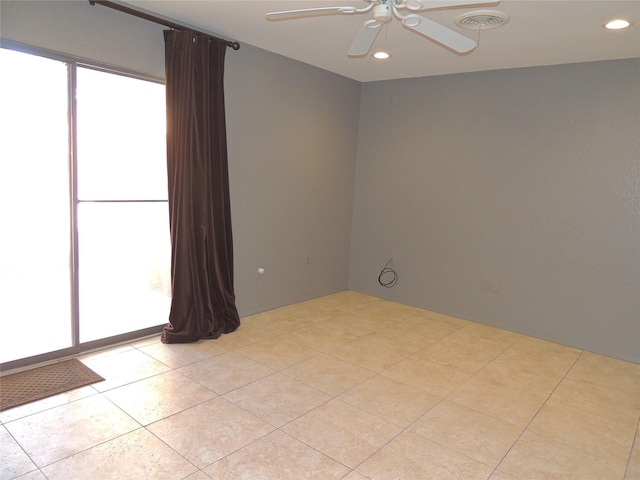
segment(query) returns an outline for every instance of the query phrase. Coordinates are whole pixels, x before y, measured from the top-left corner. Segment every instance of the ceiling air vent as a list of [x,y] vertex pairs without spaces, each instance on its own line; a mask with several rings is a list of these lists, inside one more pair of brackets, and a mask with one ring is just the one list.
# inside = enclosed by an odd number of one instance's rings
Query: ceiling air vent
[[490,10],[479,10],[465,13],[459,16],[455,19],[455,23],[462,28],[473,30],[485,30],[499,27],[505,24],[509,21],[510,17],[506,14],[502,12]]

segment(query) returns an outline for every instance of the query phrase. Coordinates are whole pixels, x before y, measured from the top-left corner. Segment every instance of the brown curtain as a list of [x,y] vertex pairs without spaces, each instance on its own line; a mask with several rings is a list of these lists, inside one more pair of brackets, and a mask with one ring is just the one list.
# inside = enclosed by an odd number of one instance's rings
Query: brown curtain
[[233,253],[230,208],[223,79],[226,42],[187,30],[179,31],[164,31],[167,111],[167,155],[172,263],[171,267],[172,299],[169,321],[162,334],[162,343],[193,342],[203,338],[217,338],[238,328],[240,322],[235,303],[233,271]]

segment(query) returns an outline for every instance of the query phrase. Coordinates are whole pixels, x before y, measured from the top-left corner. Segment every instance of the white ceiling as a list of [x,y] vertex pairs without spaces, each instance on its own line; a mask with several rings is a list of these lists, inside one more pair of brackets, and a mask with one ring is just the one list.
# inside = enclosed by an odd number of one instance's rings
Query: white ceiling
[[[460,14],[477,10],[496,10],[510,15],[510,21],[502,27],[480,32],[479,48],[466,55],[459,55],[405,28],[395,19],[379,34],[374,47],[385,43],[393,56],[387,61],[378,61],[369,56],[353,58],[347,56],[347,52],[359,28],[372,14],[318,16],[278,21],[266,21],[265,14],[273,11],[330,6],[367,6],[366,1],[359,0],[125,0],[133,7],[193,28],[264,49],[362,82],[509,68],[640,57],[640,0],[552,0],[504,0],[498,4],[458,8],[418,13],[477,40],[478,32],[457,27],[453,20]],[[606,21],[619,17],[632,20],[635,25],[623,31],[607,31],[602,26]]]

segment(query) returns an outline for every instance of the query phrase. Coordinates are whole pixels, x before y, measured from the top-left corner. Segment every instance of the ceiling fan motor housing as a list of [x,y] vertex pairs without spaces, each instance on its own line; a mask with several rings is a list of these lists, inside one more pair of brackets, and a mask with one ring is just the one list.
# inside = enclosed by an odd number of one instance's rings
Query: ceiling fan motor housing
[[381,23],[385,23],[391,20],[392,16],[392,10],[390,5],[386,2],[382,2],[382,3],[374,6],[373,16],[375,20]]

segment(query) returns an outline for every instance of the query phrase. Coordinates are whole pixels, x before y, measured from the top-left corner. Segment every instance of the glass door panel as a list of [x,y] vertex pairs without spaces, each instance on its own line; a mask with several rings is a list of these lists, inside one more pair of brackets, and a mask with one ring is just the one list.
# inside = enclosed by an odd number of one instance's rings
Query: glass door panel
[[0,215],[2,219],[2,234],[0,238],[0,328],[0,363],[70,347],[72,343],[71,275],[70,270],[71,244],[70,210],[67,78],[69,72],[65,63],[0,48],[0,68],[3,72],[0,81]]
[[98,203],[82,202],[78,207],[79,255],[79,290],[80,342],[82,343],[167,323],[170,304],[170,246],[167,204],[163,202],[102,202]]
[[78,193],[78,246],[79,330],[81,343],[165,324],[168,320],[170,304],[170,252],[167,195],[165,93],[164,85],[106,72],[78,67],[76,88],[78,147],[77,163]]

